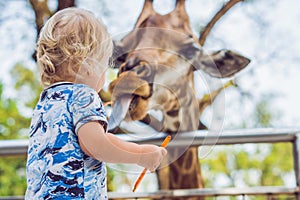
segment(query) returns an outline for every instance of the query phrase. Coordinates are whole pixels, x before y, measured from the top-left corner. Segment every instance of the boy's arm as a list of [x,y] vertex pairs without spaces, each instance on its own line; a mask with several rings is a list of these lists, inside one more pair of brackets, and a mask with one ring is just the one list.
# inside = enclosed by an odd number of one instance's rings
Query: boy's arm
[[166,154],[166,149],[153,145],[139,145],[135,143],[123,141],[114,135],[109,133],[105,133],[103,127],[97,122],[88,122],[78,129],[78,134],[79,142],[82,149],[86,154],[98,160],[106,162],[115,163],[134,163],[142,166],[147,168],[151,171],[155,170],[158,166],[162,159]]

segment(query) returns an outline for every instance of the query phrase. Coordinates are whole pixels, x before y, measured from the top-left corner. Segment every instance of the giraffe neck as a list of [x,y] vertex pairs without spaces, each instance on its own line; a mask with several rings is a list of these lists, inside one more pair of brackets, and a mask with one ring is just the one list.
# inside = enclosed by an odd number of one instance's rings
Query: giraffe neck
[[[201,173],[200,164],[198,158],[198,147],[190,147],[185,150],[183,154],[177,159],[165,167],[163,167],[157,171],[157,174],[159,182],[159,188],[168,190],[177,189],[199,188],[203,188],[204,185]],[[174,200],[201,200],[204,198],[198,197],[191,197],[189,198],[185,197],[180,198],[169,198]],[[172,154],[172,156],[177,156],[177,154],[181,152],[180,148],[169,149],[169,154]]]
[[[172,148],[168,149],[168,160],[170,164],[165,163],[161,166],[167,166],[160,169],[157,174],[158,174],[159,185],[160,189],[174,189],[197,188],[204,188],[203,178],[202,180],[200,165],[198,157],[198,147],[192,147],[186,146],[184,147],[180,147]],[[173,109],[169,110],[164,113],[164,132],[175,135],[178,134],[184,134],[184,132],[194,131],[198,129],[199,122],[198,117],[198,104],[193,92],[187,88],[182,87],[178,87],[180,91],[176,92],[177,98],[177,105],[169,101],[166,105],[170,105],[174,104]],[[186,199],[190,200],[199,199],[203,198],[178,198],[177,200]]]

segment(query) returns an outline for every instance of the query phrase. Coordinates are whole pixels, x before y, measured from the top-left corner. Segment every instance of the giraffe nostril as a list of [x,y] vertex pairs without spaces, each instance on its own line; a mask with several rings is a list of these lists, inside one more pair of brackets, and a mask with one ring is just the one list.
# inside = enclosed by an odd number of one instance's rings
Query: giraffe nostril
[[138,66],[136,66],[135,70],[137,74],[138,75],[142,77],[149,77],[151,75],[151,71],[150,66],[147,62],[141,61]]
[[125,69],[123,70],[127,71],[131,70],[141,62],[137,59],[135,58],[129,58],[126,63],[124,67]]

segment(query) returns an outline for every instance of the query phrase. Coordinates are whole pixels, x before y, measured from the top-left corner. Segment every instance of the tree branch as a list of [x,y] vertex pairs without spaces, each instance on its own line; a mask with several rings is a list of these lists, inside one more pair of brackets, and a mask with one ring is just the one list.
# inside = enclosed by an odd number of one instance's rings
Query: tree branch
[[199,43],[202,47],[203,46],[206,40],[206,39],[213,27],[220,18],[225,15],[227,11],[231,9],[233,6],[239,2],[243,1],[245,0],[231,0],[224,4],[223,6],[214,16],[201,32],[200,35],[199,39]]
[[75,0],[58,0],[58,4],[57,11],[61,10],[65,8],[71,7],[75,7]]
[[214,91],[209,94],[205,94],[199,101],[199,115],[201,115],[206,108],[211,105],[219,94],[225,89],[232,86],[236,86],[236,85],[233,80],[230,80],[224,85],[218,89]]
[[34,11],[35,15],[35,19],[37,31],[37,35],[38,35],[40,31],[44,24],[44,23],[52,14],[48,6],[47,1],[48,0],[29,0],[30,3]]

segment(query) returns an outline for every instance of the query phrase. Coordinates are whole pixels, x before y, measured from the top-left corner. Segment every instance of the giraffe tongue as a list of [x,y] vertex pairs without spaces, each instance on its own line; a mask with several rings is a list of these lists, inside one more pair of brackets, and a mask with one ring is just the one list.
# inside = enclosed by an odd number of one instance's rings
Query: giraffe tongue
[[117,99],[114,103],[112,112],[109,118],[108,125],[108,130],[112,130],[116,128],[116,127],[120,125],[121,121],[124,119],[129,108],[130,104],[132,100],[132,96],[130,95],[126,95]]

